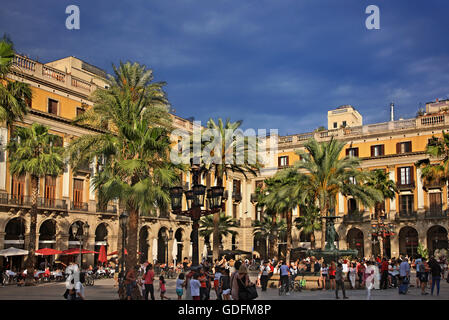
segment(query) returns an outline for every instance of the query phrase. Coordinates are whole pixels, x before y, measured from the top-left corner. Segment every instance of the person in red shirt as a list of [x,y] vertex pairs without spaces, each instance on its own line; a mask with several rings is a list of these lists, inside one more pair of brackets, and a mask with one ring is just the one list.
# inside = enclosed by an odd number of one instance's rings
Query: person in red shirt
[[148,300],[148,293],[152,294],[151,295],[151,300],[155,300],[154,293],[154,288],[153,284],[154,278],[154,273],[153,269],[152,264],[148,264],[146,268],[146,271],[143,277],[145,289],[145,294],[144,296],[145,300]]
[[381,264],[381,271],[380,269],[381,274],[381,278],[380,289],[387,289],[388,287],[388,270],[389,264],[386,258],[384,257]]

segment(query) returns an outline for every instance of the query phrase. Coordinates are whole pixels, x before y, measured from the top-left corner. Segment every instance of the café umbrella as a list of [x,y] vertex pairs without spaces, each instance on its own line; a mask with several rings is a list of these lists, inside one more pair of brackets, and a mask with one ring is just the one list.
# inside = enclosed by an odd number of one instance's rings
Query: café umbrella
[[[71,248],[73,249],[69,249],[62,251],[61,255],[73,255],[78,254],[80,253],[80,249],[76,248]],[[100,253],[99,252],[88,250],[83,249],[81,253],[83,254],[98,253]]]
[[[43,248],[38,250],[34,253],[37,255],[47,256],[59,254],[62,254],[62,251],[50,248]],[[78,251],[79,253],[79,250]]]
[[9,256],[21,256],[26,255],[30,252],[27,250],[20,249],[13,247],[8,248],[3,250],[0,250],[0,256],[8,257]]
[[98,259],[99,262],[103,263],[107,262],[107,258],[106,249],[104,245],[103,244],[100,248]]

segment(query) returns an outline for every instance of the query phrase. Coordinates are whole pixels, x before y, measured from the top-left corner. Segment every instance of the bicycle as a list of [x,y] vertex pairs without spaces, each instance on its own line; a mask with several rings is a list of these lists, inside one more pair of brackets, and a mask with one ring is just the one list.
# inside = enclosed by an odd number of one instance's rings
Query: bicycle
[[88,286],[93,286],[94,284],[94,277],[90,274],[86,274],[85,281],[85,285]]
[[286,282],[288,283],[283,283],[282,285],[282,282],[279,288],[279,296],[282,296],[287,294],[287,287],[288,285],[290,289],[290,281]]

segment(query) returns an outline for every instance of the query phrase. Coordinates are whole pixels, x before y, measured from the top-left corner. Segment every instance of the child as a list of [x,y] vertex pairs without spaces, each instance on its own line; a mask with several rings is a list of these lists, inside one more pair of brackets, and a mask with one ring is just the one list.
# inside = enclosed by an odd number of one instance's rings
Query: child
[[162,275],[159,277],[160,283],[159,281],[160,286],[159,288],[161,300],[167,299],[167,300],[171,299],[165,296],[166,289],[164,277]]
[[224,271],[224,275],[221,276],[220,281],[220,288],[223,296],[223,300],[230,300],[230,290],[231,292],[230,286],[230,282],[229,269],[225,269]]
[[200,287],[201,285],[199,280],[198,279],[198,275],[196,272],[193,276],[193,279],[190,280],[191,295],[193,300],[200,300]]
[[176,293],[178,297],[178,300],[182,300],[183,291],[183,287],[185,287],[184,274],[185,273],[180,273],[176,282]]

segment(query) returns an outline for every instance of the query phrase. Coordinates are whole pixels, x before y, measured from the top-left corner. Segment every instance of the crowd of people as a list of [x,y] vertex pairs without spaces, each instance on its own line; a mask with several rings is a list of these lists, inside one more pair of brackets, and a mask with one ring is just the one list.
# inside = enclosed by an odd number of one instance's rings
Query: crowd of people
[[[212,263],[206,260],[196,267],[191,267],[191,262],[186,257],[183,262],[176,265],[177,278],[175,291],[178,299],[197,300],[210,300],[213,291],[213,298],[220,300],[244,300],[250,287],[259,286],[262,291],[266,291],[268,282],[274,275],[279,274],[278,286],[285,286],[287,295],[289,295],[289,282],[298,276],[313,275],[318,276],[319,290],[334,290],[337,300],[341,291],[343,299],[348,299],[345,288],[345,281],[350,290],[365,289],[367,299],[371,299],[371,290],[386,290],[392,288],[396,288],[400,294],[407,293],[408,287],[414,285],[410,283],[411,270],[416,270],[416,288],[421,289],[421,294],[426,295],[428,287],[431,294],[439,295],[441,279],[448,279],[448,268],[446,260],[432,257],[428,261],[422,257],[418,256],[414,259],[404,256],[398,258],[378,258],[340,259],[329,263],[310,257],[293,261],[288,266],[285,261],[273,259],[257,263],[253,260],[236,260],[223,258]],[[158,277],[154,265],[147,263],[128,271],[125,278],[126,293],[127,299],[132,299],[134,288],[139,288],[144,299],[155,299],[155,284],[159,284],[157,289],[160,295],[160,299],[169,299],[166,294],[166,278],[161,273]],[[254,274],[256,280],[252,283],[249,276],[249,270],[257,270]]]

